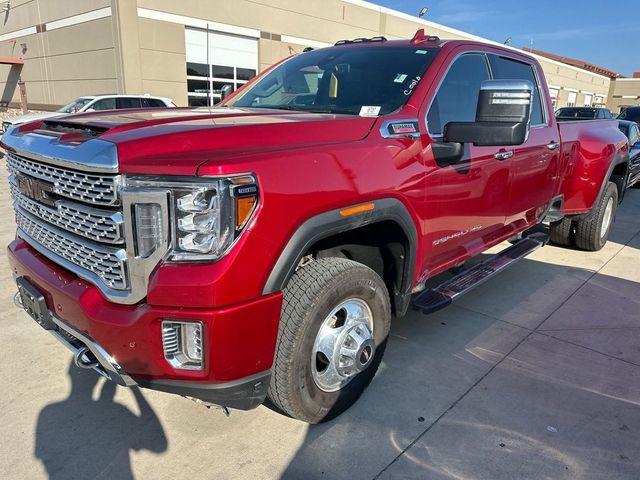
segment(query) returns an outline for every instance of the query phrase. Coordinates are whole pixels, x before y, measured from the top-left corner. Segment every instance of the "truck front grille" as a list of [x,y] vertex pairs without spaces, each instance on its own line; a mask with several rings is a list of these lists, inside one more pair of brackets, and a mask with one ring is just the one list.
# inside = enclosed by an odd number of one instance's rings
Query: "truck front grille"
[[76,200],[91,204],[108,206],[118,204],[117,188],[118,177],[114,175],[106,175],[90,174],[35,161],[7,151],[7,165],[10,172],[15,175],[19,173],[51,183],[56,194]]
[[49,163],[29,158],[7,151],[7,166],[10,173],[9,182],[15,210],[18,235],[48,258],[108,291],[121,291],[124,296],[130,287],[129,270],[125,242],[123,214],[118,190],[119,178],[116,174],[108,174],[85,172],[56,164],[54,160]]
[[122,213],[109,210],[101,210],[64,200],[58,200],[54,206],[46,206],[22,194],[14,181],[10,180],[10,188],[15,204],[31,214],[67,231],[96,241],[114,244],[124,243],[123,224]]
[[40,247],[45,249],[61,259],[74,265],[93,275],[108,287],[114,289],[127,289],[126,262],[126,253],[123,249],[119,249],[87,241],[78,236],[69,234],[42,221],[38,218],[24,211],[21,207],[16,207],[16,220],[18,228],[30,238],[26,239],[34,241],[39,245],[32,245],[36,248]]

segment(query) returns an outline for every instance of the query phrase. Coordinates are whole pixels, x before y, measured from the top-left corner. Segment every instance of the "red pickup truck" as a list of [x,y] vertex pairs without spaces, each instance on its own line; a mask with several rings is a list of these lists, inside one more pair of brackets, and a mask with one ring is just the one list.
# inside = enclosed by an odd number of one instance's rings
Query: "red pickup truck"
[[[517,50],[468,41],[443,41],[419,31],[412,40],[358,39],[299,54],[269,69],[214,108],[97,112],[35,122],[10,129],[2,136],[19,230],[7,253],[19,288],[15,302],[74,353],[74,362],[123,385],[135,385],[173,393],[230,408],[251,409],[268,399],[287,415],[315,424],[333,417],[349,407],[366,388],[381,362],[392,318],[401,318],[411,305],[424,313],[437,310],[549,240],[539,224],[549,222],[552,241],[594,251],[605,245],[628,174],[628,143],[613,120],[557,124],[542,71],[536,60]],[[508,239],[513,245],[496,256],[470,267],[464,262]],[[425,289],[425,280],[455,267],[458,274],[435,288]]]

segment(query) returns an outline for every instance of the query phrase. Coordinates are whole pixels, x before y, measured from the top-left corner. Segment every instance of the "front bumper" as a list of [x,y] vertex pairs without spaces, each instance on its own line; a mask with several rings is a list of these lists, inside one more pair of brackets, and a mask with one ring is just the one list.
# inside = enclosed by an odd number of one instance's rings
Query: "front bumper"
[[[257,407],[263,401],[267,390],[274,354],[282,298],[280,293],[261,297],[241,304],[217,308],[190,308],[186,305],[171,307],[140,303],[136,305],[121,305],[108,302],[97,288],[56,265],[18,238],[9,247],[8,254],[13,273],[17,277],[24,277],[43,294],[57,328],[50,332],[74,353],[74,360],[77,365],[93,369],[102,375],[122,385],[134,385],[196,398],[206,402],[233,408],[246,409]],[[200,371],[174,369],[164,358],[161,336],[161,322],[166,319],[191,320],[203,322],[204,328],[204,369]]]

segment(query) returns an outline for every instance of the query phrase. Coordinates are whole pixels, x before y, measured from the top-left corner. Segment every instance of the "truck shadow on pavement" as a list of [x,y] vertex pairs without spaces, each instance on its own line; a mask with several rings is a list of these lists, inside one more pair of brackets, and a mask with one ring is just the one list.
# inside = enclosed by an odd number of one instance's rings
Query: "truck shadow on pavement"
[[[138,388],[130,389],[137,403],[138,415],[114,400],[117,384],[105,380],[93,371],[79,369],[71,362],[68,372],[71,380],[71,393],[63,401],[47,405],[39,414],[36,430],[35,455],[44,465],[50,479],[90,478],[133,479],[129,451],[148,450],[155,453],[161,453],[167,450],[168,442],[158,418]],[[99,393],[96,400],[94,392],[98,387]]]

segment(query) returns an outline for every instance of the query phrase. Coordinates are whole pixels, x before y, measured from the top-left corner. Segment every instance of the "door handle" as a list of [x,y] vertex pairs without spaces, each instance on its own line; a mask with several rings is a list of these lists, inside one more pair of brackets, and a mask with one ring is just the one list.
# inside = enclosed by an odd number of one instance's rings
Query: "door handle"
[[508,151],[503,150],[496,153],[494,156],[497,160],[504,160],[508,159],[512,157],[514,153],[512,150]]
[[556,142],[552,142],[546,145],[549,150],[554,150],[560,147],[560,143]]

